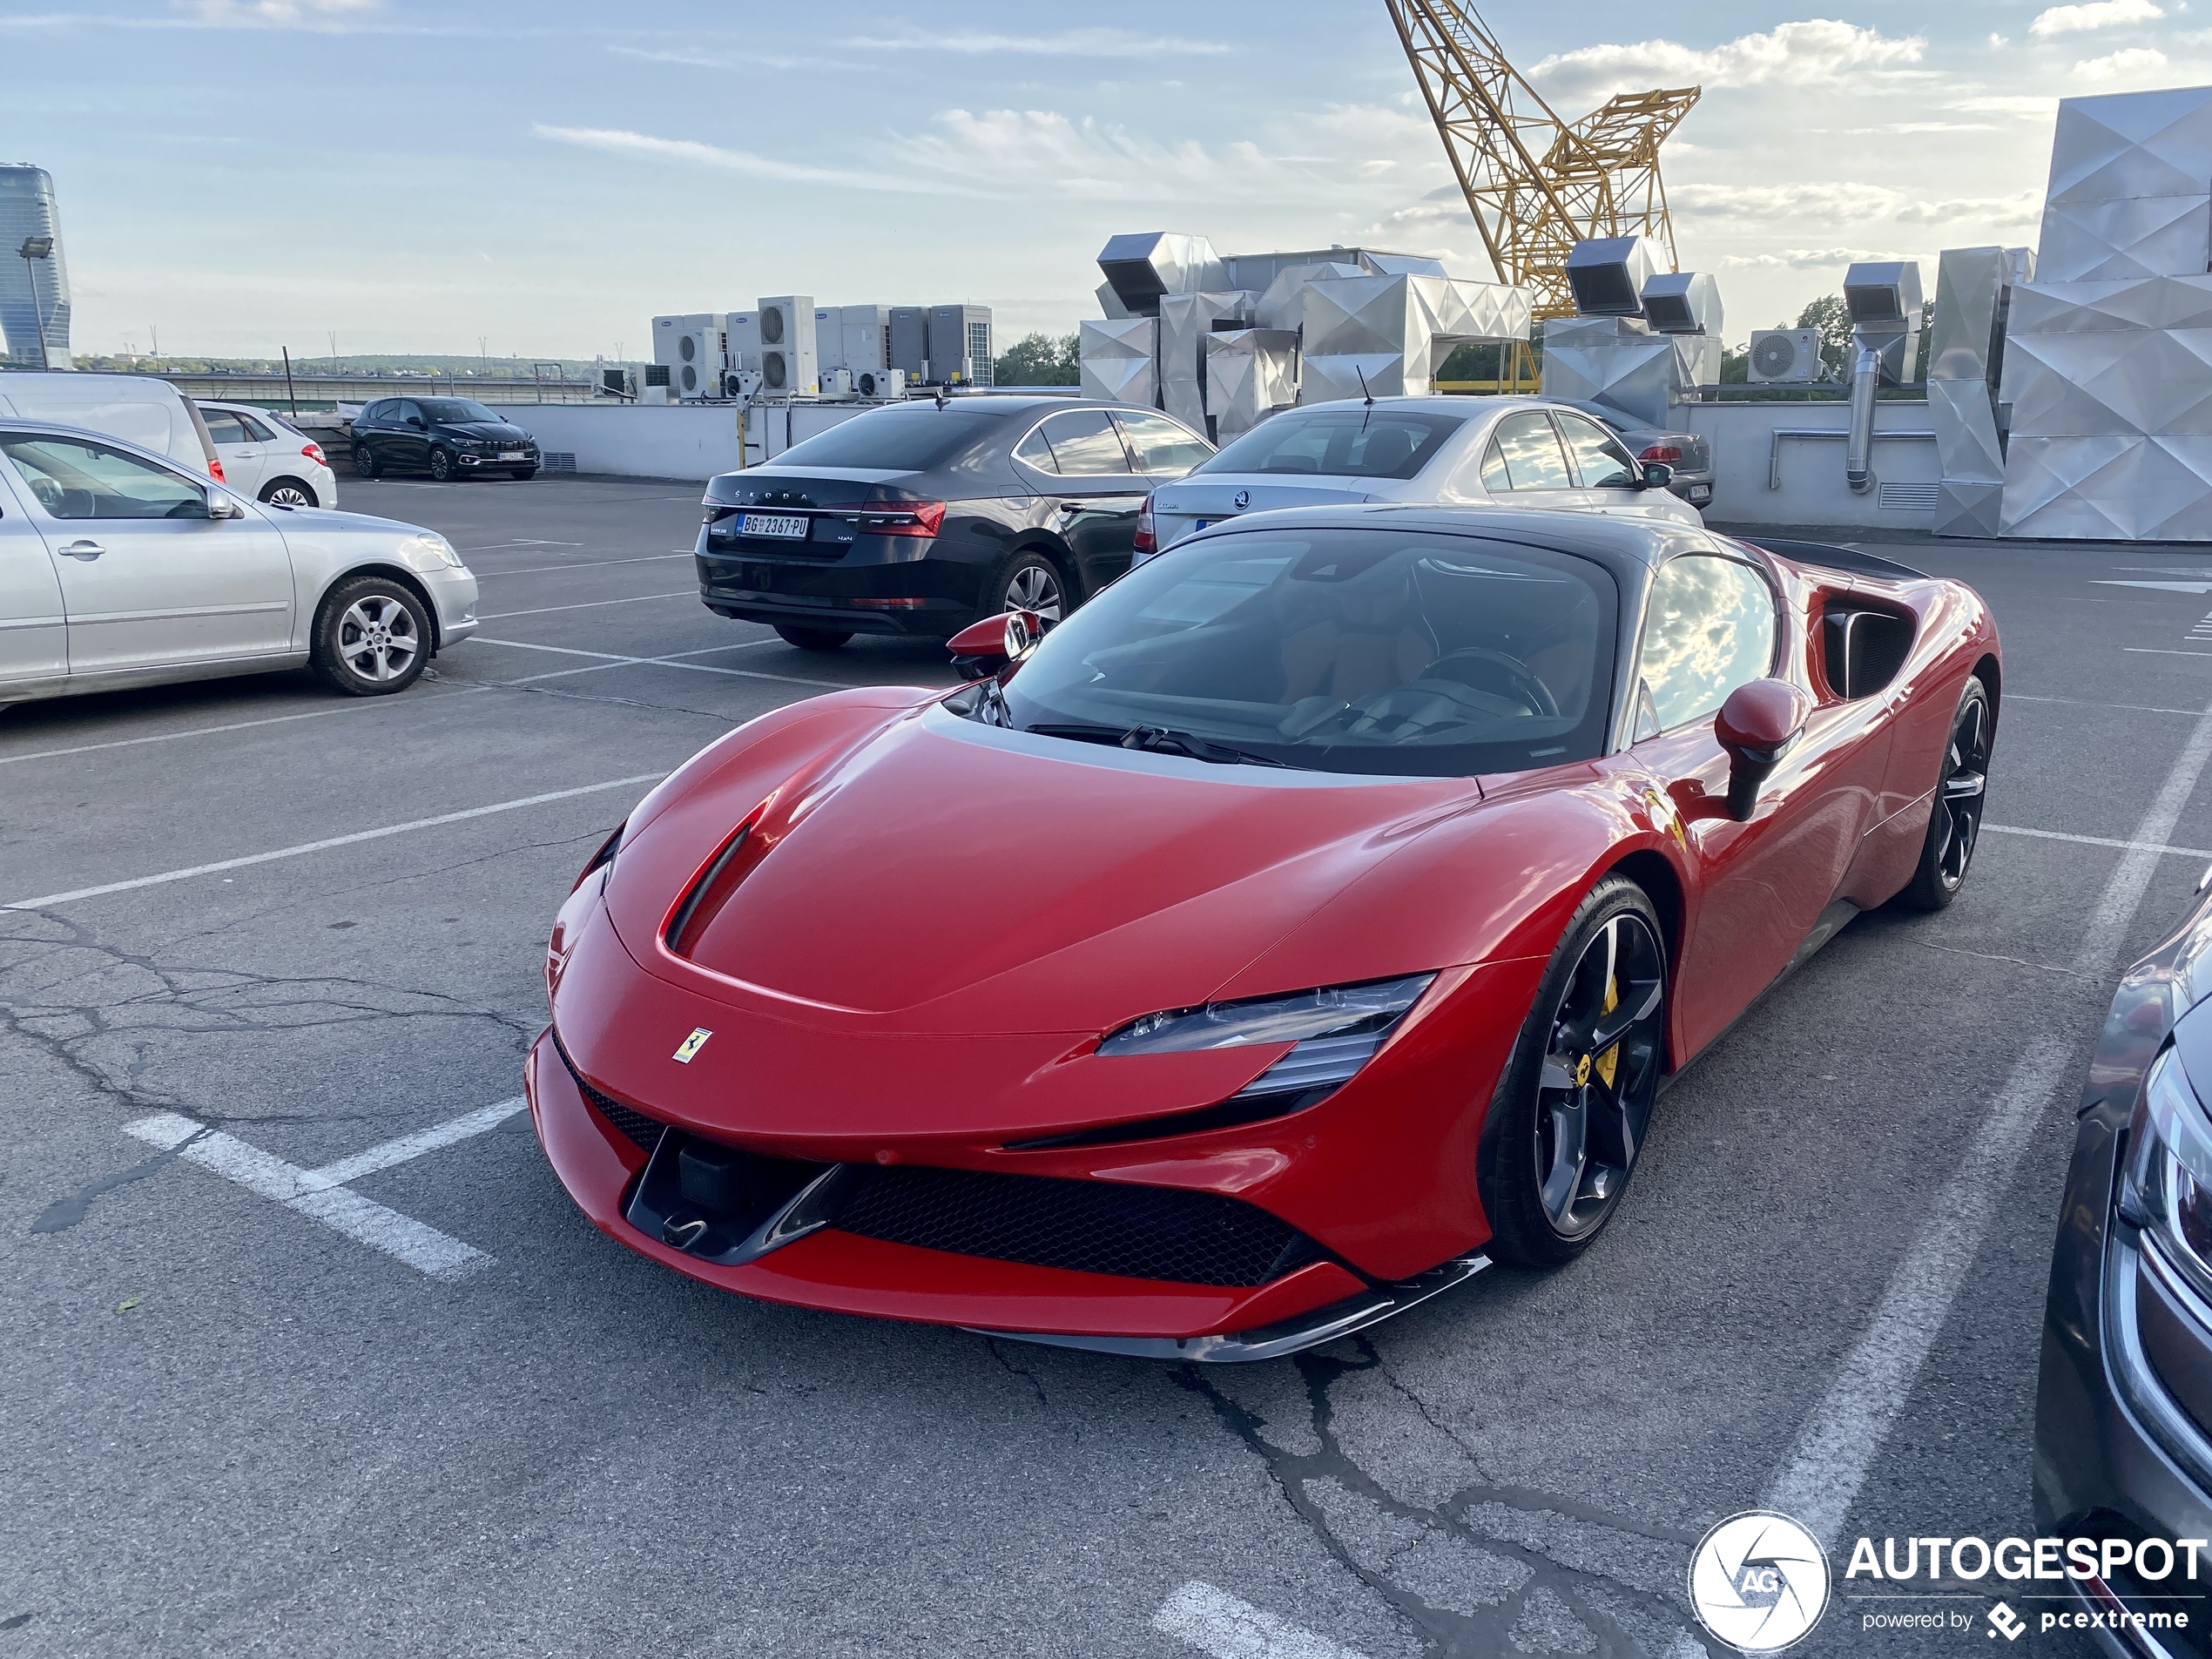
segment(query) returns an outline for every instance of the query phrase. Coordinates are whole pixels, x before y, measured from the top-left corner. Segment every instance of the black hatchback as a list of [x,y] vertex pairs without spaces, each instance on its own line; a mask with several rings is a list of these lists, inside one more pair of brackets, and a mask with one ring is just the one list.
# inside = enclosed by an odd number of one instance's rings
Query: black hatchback
[[1130,567],[1140,509],[1151,489],[1180,477],[1214,452],[1208,442],[1162,413],[1123,405],[1050,397],[978,395],[890,406],[854,415],[753,469],[718,475],[708,483],[696,560],[704,604],[720,616],[772,624],[786,641],[808,650],[836,650],[857,633],[948,637],[977,618],[1014,608],[1034,611],[1049,626]]
[[363,478],[375,478],[390,472],[425,472],[440,482],[475,474],[504,473],[521,481],[534,477],[540,462],[540,449],[530,434],[479,402],[463,397],[387,397],[367,405],[353,422],[352,451],[355,472]]

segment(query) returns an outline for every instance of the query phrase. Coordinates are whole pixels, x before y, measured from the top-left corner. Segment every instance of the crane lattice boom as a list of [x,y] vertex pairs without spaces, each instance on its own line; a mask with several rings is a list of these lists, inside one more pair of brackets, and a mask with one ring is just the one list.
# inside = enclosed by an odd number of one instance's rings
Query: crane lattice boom
[[1679,125],[1700,96],[1700,87],[1617,95],[1575,123],[1564,122],[1510,63],[1477,13],[1453,0],[1385,0],[1458,179],[1500,278],[1528,288],[1539,319],[1575,314],[1564,262],[1575,241],[1635,233],[1652,239],[1672,270],[1677,259],[1659,165],[1659,145]]

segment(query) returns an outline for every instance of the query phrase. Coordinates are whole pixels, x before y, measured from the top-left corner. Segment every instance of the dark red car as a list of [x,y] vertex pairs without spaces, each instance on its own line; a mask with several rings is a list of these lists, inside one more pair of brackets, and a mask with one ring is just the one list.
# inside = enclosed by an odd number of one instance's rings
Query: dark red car
[[1973,590],[1842,548],[1742,543],[1672,523],[1504,510],[1356,506],[1250,515],[1189,539],[1113,585],[1033,646],[1021,622],[979,624],[953,644],[989,675],[956,691],[859,688],[784,708],[710,745],[644,799],[587,868],[552,930],[547,968],[553,1016],[526,1073],[537,1132],[559,1176],[596,1224],[630,1247],[707,1283],[766,1299],[1179,1359],[1260,1359],[1358,1329],[1501,1259],[1555,1264],[1585,1247],[1621,1202],[1663,1076],[1688,1063],[1771,983],[1865,907],[1946,904],[1972,860],[2000,687],[1997,630]]

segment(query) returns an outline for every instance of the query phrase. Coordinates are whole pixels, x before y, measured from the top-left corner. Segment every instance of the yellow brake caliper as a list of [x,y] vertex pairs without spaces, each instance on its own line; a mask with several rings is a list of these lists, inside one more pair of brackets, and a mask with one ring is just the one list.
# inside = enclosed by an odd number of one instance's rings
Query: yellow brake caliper
[[[1595,1069],[1608,1089],[1612,1089],[1618,1063],[1620,1045],[1617,1041],[1596,1060]],[[1608,984],[1602,1011],[1602,1016],[1613,1011],[1619,1002],[1616,975]]]

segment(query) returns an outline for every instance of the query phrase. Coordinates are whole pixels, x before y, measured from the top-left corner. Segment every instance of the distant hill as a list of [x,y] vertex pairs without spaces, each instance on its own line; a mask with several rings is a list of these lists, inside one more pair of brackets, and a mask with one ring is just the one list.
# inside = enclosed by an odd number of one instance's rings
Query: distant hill
[[[564,377],[586,377],[595,367],[591,360],[556,358],[482,358],[471,354],[345,354],[336,357],[292,357],[294,374],[355,374],[406,370],[465,379],[532,379],[534,364],[557,365]],[[239,358],[174,354],[154,357],[78,354],[74,360],[80,368],[152,373],[196,373],[282,374],[283,358]]]

